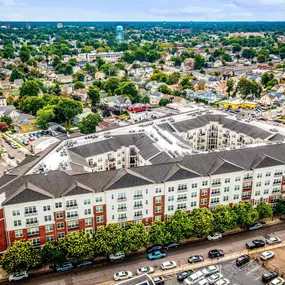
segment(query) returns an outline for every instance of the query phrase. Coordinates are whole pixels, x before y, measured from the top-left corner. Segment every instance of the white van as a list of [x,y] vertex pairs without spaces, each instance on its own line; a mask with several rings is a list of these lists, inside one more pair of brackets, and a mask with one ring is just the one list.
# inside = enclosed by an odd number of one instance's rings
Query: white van
[[196,272],[191,275],[186,279],[183,282],[184,285],[193,285],[198,282],[202,280],[203,278],[204,280],[204,273],[203,275],[202,271],[197,271],[199,272]]
[[197,285],[209,285],[209,283],[207,279],[203,279],[201,280],[194,284]]
[[125,255],[125,253],[121,251],[119,252],[118,252],[115,254],[113,254],[109,255],[109,259],[112,261],[124,259]]

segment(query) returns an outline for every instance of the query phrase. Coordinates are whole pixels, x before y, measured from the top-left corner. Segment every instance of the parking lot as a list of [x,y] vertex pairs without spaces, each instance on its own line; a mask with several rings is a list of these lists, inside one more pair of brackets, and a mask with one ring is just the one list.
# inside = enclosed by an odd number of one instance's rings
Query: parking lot
[[[224,278],[228,279],[232,285],[246,285],[244,284],[259,285],[264,284],[261,279],[263,274],[269,271],[263,267],[257,262],[253,260],[252,260],[246,265],[241,268],[238,268],[235,264],[235,260],[232,261],[222,263],[218,265],[221,266],[221,273],[223,274]],[[166,282],[164,283],[167,285],[181,285],[181,282],[178,282],[176,278],[176,274],[175,276],[171,275],[173,276],[169,276],[165,277]],[[198,271],[197,269],[194,271]],[[202,266],[201,271],[203,268]]]

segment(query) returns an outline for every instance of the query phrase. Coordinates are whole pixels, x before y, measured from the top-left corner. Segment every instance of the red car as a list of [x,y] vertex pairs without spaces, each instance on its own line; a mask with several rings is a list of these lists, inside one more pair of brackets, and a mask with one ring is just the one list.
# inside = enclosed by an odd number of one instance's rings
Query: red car
[[36,139],[33,137],[29,137],[29,141],[34,141]]

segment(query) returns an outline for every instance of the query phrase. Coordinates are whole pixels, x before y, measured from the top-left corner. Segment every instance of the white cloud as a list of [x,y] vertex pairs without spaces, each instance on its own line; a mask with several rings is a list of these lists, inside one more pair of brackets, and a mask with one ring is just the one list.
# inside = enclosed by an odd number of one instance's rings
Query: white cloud
[[7,6],[11,6],[15,5],[15,1],[13,0],[0,0],[0,7],[2,5]]
[[236,8],[237,7],[236,4],[232,3],[228,3],[230,4],[225,4],[224,7],[231,8]]
[[234,0],[234,2],[236,5],[252,7],[267,6],[274,6],[283,5],[285,4],[285,0],[249,0]]

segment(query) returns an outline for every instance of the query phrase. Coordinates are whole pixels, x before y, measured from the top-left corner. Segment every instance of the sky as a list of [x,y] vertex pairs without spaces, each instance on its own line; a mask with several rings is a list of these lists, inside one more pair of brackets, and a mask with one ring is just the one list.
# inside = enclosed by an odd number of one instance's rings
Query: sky
[[86,0],[0,0],[0,21],[285,21],[285,0],[183,0]]

